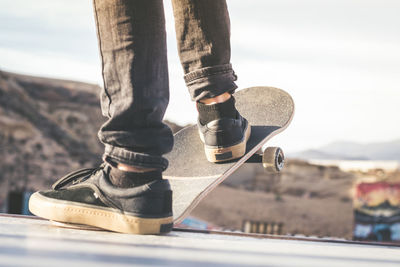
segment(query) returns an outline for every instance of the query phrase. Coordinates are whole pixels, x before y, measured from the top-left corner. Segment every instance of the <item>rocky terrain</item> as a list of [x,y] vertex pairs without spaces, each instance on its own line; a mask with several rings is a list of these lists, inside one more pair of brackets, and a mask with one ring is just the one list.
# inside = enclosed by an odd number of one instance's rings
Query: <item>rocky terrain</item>
[[283,233],[343,237],[351,238],[353,222],[351,189],[356,179],[356,175],[340,171],[337,167],[327,167],[309,164],[305,162],[293,160],[287,163],[282,173],[278,174],[267,173],[259,164],[246,165],[233,176],[229,178],[208,197],[194,210],[193,215],[199,217],[223,227],[233,229],[241,229],[243,220],[249,220],[253,221],[283,223]]
[[76,82],[46,79],[0,72],[0,168],[1,198],[3,199],[8,189],[17,190],[32,190],[47,187],[56,179],[72,169],[95,164],[100,160],[98,156],[101,152],[101,147],[94,135],[103,120],[98,111],[97,86]]

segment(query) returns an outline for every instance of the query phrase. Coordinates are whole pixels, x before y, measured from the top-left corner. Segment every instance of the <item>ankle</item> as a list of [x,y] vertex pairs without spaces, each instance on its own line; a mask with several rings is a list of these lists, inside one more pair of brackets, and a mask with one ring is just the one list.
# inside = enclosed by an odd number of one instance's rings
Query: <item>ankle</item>
[[212,98],[207,98],[199,100],[199,102],[204,103],[202,104],[210,105],[224,102],[231,98],[231,94],[227,92],[226,92],[222,94]]
[[233,96],[231,96],[225,101],[220,103],[212,104],[206,104],[201,102],[197,102],[197,109],[199,113],[199,122],[203,125],[204,125],[214,120],[217,120],[223,118],[231,118],[235,119],[237,116],[237,111],[235,105],[235,100]]
[[153,182],[153,181],[162,179],[162,175],[161,171],[156,170],[148,171],[144,171],[144,169],[140,169],[140,172],[126,171],[120,169],[115,167],[111,167],[109,173],[109,180],[114,186],[122,188],[129,188],[143,185],[147,183]]
[[129,172],[142,173],[155,171],[157,170],[156,168],[152,168],[138,167],[124,164],[120,163],[117,163],[116,168],[120,170],[125,172]]

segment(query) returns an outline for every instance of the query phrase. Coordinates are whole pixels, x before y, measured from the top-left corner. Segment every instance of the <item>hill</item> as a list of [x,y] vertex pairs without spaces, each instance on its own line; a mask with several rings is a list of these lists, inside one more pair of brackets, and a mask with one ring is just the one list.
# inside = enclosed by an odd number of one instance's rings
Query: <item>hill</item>
[[[105,119],[101,114],[98,94],[100,89],[98,85],[72,81],[35,77],[0,71],[0,204],[6,197],[7,191],[12,190],[33,191],[49,187],[53,182],[67,173],[79,168],[96,166],[100,163],[103,147],[97,137],[97,131]],[[167,122],[175,132],[183,127]]]
[[341,160],[396,160],[400,161],[400,139],[387,142],[380,142],[365,144],[358,143],[352,142],[346,142],[342,141],[338,142],[334,142],[318,149],[308,150],[290,154],[291,157],[302,159],[318,159]]

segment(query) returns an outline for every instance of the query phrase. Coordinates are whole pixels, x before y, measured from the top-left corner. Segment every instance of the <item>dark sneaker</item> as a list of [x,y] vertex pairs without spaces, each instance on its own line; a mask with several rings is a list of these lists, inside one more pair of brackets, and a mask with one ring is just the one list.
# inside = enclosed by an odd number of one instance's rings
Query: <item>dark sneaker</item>
[[74,172],[62,178],[53,185],[52,190],[35,192],[31,197],[29,201],[29,208],[32,213],[41,217],[58,222],[89,225],[117,232],[139,234],[153,234],[166,233],[171,231],[173,223],[172,210],[172,192],[168,180],[157,180],[140,186],[129,188],[119,188],[114,186],[109,182],[108,174],[111,167],[103,163],[100,167],[91,169],[85,169]]
[[250,136],[251,128],[247,120],[244,118],[236,111],[236,118],[228,118],[226,117],[211,121],[203,125],[199,119],[198,124],[200,138],[204,144],[206,157],[211,162],[222,162],[242,157],[246,151],[246,144]]

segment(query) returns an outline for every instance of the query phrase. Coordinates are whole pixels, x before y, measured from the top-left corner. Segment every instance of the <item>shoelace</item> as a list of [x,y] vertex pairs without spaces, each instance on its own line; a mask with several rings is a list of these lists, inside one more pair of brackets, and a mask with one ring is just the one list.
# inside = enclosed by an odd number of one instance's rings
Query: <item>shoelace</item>
[[80,183],[86,180],[93,174],[99,170],[103,169],[105,166],[105,164],[101,164],[99,167],[93,168],[87,168],[78,170],[70,173],[61,178],[52,185],[52,189],[55,190],[61,189],[61,188],[70,183],[75,184]]

